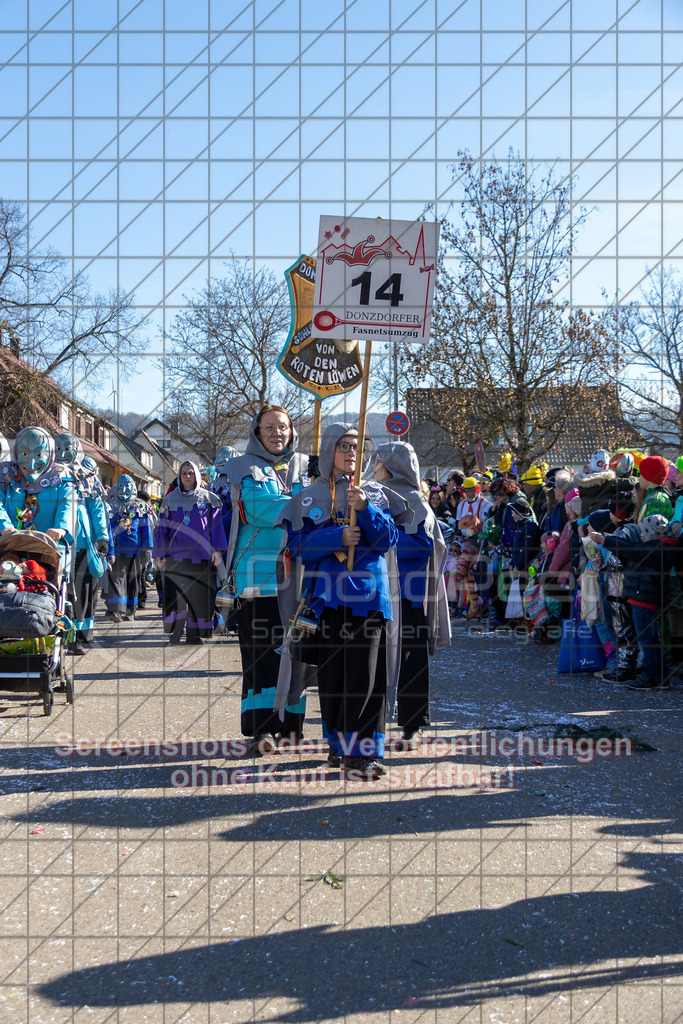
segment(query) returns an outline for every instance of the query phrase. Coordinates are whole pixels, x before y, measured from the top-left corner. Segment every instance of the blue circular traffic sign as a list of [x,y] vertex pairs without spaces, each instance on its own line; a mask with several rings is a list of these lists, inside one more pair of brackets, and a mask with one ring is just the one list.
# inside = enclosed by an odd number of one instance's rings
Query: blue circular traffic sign
[[390,413],[386,420],[386,429],[388,433],[397,436],[407,433],[410,427],[410,421],[408,417],[405,413],[397,411]]

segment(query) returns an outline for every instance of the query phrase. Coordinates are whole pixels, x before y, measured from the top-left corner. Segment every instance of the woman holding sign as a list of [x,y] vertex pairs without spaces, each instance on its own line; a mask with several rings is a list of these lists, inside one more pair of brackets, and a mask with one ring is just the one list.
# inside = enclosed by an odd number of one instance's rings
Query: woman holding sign
[[[289,501],[275,521],[287,529],[287,548],[304,567],[302,596],[310,610],[319,617],[318,650],[318,684],[324,735],[330,749],[328,763],[359,772],[368,780],[384,774],[383,760],[385,737],[386,673],[383,662],[385,625],[395,618],[385,555],[397,544],[398,532],[381,488],[372,485],[366,488],[351,485],[358,455],[358,429],[340,422],[327,426],[321,439],[318,479]],[[347,569],[347,549],[355,549],[354,568]],[[351,525],[351,510],[356,512],[357,525]]]

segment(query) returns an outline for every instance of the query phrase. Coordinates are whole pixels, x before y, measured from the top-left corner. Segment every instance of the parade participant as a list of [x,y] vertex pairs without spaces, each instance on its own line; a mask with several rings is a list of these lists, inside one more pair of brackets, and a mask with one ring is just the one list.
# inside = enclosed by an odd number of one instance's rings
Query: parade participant
[[230,460],[240,455],[232,446],[222,446],[217,451],[213,466],[215,473],[210,486],[212,492],[222,497],[229,496],[230,488],[230,482],[228,472]]
[[282,640],[282,629],[278,606],[276,568],[282,537],[280,530],[272,530],[278,515],[293,493],[300,491],[307,481],[307,458],[296,452],[297,435],[288,412],[280,406],[264,405],[252,422],[245,454],[227,460],[226,471],[230,488],[223,496],[228,549],[226,561],[229,581],[239,601],[236,617],[242,665],[241,732],[251,738],[250,753],[259,756],[273,747],[272,736],[300,737],[303,733],[305,698],[287,707],[283,723],[274,709],[280,658],[276,652]]
[[401,594],[401,649],[397,696],[397,719],[405,741],[410,741],[421,728],[430,725],[429,697],[430,693],[429,655],[434,653],[436,646],[443,647],[450,644],[450,622],[445,582],[443,573],[447,550],[435,517],[420,491],[420,467],[414,448],[405,442],[396,441],[378,445],[373,464],[374,478],[406,501],[413,516],[398,524],[397,556]]
[[138,578],[142,554],[153,547],[153,538],[149,523],[146,506],[138,500],[136,486],[131,476],[123,473],[118,479],[114,487],[110,507],[110,521],[116,554],[114,563],[108,574],[107,616],[114,622],[133,619],[138,603]]
[[[328,764],[360,772],[367,780],[385,774],[382,760],[384,755],[387,677],[393,682],[393,657],[385,667],[383,642],[386,622],[395,620],[385,555],[397,544],[398,530],[387,508],[380,507],[386,500],[380,487],[373,489],[371,502],[365,489],[351,485],[357,460],[358,429],[342,422],[328,425],[321,438],[318,479],[289,502],[279,514],[278,523],[287,526],[287,551],[304,567],[303,590],[312,611],[320,616],[318,643],[318,686],[324,735],[330,749]],[[347,567],[347,549],[354,548],[355,558],[352,570]],[[357,525],[350,526],[351,509],[357,513]]]
[[172,644],[180,643],[184,629],[188,645],[201,645],[213,632],[216,589],[216,567],[221,564],[227,545],[221,514],[221,499],[202,486],[198,466],[187,460],[180,465],[175,487],[163,498],[152,553],[157,567],[164,571],[163,602],[164,631]]
[[[140,569],[138,577],[138,610],[143,611],[146,606],[148,590],[148,576],[152,576],[152,571],[153,563],[150,551],[146,550],[141,556],[140,561]],[[137,498],[145,507],[152,536],[154,536],[158,520],[158,515],[155,506],[151,503],[151,499],[149,493],[145,491],[138,491]]]
[[0,533],[7,529],[34,530],[47,533],[55,542],[66,541],[69,545],[73,545],[76,519],[76,496],[73,484],[69,482],[67,470],[55,461],[54,440],[43,428],[31,426],[23,429],[18,434],[14,443],[14,462],[8,482],[0,488]]
[[57,460],[67,467],[77,494],[75,540],[69,594],[74,609],[75,639],[68,648],[71,653],[79,656],[87,653],[87,648],[93,641],[95,608],[100,578],[106,569],[106,556],[109,548],[108,529],[108,515],[102,498],[95,493],[94,478],[89,468],[82,466],[84,455],[80,441],[72,432],[63,432],[55,437],[55,452]]

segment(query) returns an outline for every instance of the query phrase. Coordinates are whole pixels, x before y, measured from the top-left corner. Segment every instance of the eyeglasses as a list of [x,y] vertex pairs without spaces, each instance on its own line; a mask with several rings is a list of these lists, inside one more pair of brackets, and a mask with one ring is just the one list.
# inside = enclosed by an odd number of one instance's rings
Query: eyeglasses
[[290,429],[288,425],[267,425],[259,427],[260,431],[270,434],[275,433],[281,433],[288,434]]
[[[343,441],[341,441],[336,443],[336,447],[343,455],[353,451],[354,453],[358,451],[358,445]],[[362,450],[363,454],[367,454],[371,449],[365,444]]]

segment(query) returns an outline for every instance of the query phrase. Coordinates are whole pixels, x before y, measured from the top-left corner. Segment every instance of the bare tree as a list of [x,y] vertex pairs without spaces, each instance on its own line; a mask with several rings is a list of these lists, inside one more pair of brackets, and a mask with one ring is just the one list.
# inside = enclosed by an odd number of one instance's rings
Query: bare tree
[[207,449],[213,451],[222,444],[231,442],[265,402],[284,404],[291,402],[296,392],[277,371],[276,364],[290,324],[289,304],[285,285],[267,267],[252,273],[249,263],[232,260],[225,278],[210,280],[205,289],[188,299],[187,308],[176,317],[167,336],[171,349],[165,360],[166,377],[174,406],[180,411],[188,428]]
[[[523,161],[510,152],[506,163],[475,164],[468,153],[459,153],[460,163],[453,171],[464,192],[457,223],[443,219],[433,324],[433,343],[427,350],[406,347],[401,360],[413,384],[437,384],[456,391],[475,388],[476,403],[463,401],[462,417],[476,416],[477,434],[515,452],[521,469],[553,447],[578,403],[589,401],[589,385],[604,383],[607,364],[614,361],[610,318],[574,306],[560,294],[569,277],[574,238],[587,213],[571,211],[571,182],[555,180],[553,169],[528,171]],[[450,426],[459,450],[467,440],[470,454],[476,434],[463,418]]]
[[642,301],[621,309],[623,361],[620,367],[618,384],[630,419],[643,435],[646,445],[672,444],[683,449],[683,282],[673,268],[659,267],[648,272],[647,281],[642,290]]
[[13,374],[13,393],[6,398],[5,418],[11,418],[18,407],[29,407],[32,401],[40,403],[52,394],[52,380],[68,393],[86,378],[90,387],[105,377],[113,361],[117,361],[124,376],[134,370],[136,358],[145,345],[142,329],[146,321],[135,311],[134,296],[113,290],[106,296],[91,293],[86,276],[82,274],[70,275],[66,259],[51,249],[41,254],[32,251],[22,207],[0,200],[0,325],[12,354],[27,364],[23,373],[21,363],[15,366]]

